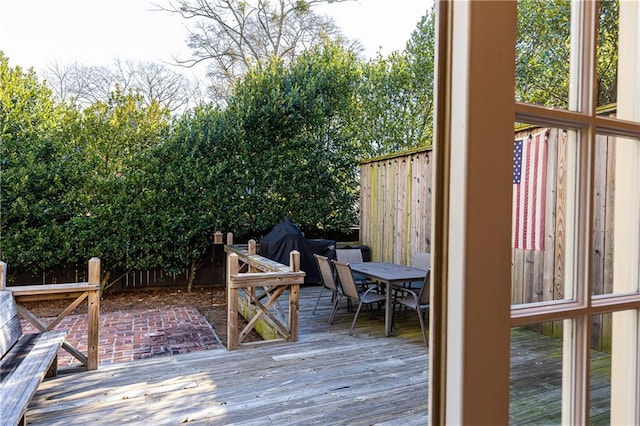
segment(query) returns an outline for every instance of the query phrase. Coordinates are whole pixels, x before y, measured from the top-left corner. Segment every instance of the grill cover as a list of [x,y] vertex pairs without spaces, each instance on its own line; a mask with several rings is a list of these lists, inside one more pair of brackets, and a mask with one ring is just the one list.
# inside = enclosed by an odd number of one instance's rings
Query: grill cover
[[335,255],[335,240],[319,239],[306,239],[300,229],[288,218],[286,218],[273,228],[260,242],[258,254],[262,256],[286,265],[289,265],[291,251],[296,250],[300,252],[301,268],[306,274],[304,283],[320,283],[320,275],[313,254],[318,254],[333,259]]

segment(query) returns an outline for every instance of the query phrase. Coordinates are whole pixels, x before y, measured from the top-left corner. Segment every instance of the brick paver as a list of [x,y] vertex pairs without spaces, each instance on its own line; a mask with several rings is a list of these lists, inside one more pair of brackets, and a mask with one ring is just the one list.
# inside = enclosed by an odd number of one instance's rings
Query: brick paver
[[[174,307],[168,308],[104,313],[100,315],[99,342],[99,364],[104,365],[158,356],[165,356],[208,349],[223,348],[224,346],[202,314],[194,307]],[[67,316],[55,329],[68,330],[67,341],[82,352],[87,353],[87,314]],[[78,361],[65,351],[61,349],[58,360],[59,367],[79,365]],[[34,333],[35,328],[23,320],[22,324],[24,333]]]

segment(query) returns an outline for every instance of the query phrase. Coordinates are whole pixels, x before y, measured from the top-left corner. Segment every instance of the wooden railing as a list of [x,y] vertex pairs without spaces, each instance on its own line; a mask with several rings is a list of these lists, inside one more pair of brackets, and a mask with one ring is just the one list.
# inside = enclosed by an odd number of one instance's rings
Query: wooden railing
[[[249,346],[278,341],[297,342],[298,336],[299,290],[304,281],[305,272],[300,271],[300,252],[292,251],[290,255],[290,266],[284,265],[256,254],[256,243],[252,239],[246,247],[233,245],[232,235],[228,235],[226,248],[227,258],[227,303],[228,307],[227,344],[228,350],[236,350],[240,346]],[[242,342],[254,328],[265,340],[256,342]],[[239,311],[248,320],[247,325],[239,332],[238,317]],[[287,309],[281,304],[279,299],[288,290],[288,298]]]
[[[99,361],[98,357],[100,290],[100,260],[96,258],[91,258],[88,264],[88,282],[58,284],[30,285],[18,286],[6,286],[6,276],[7,266],[5,262],[0,262],[0,290],[7,290],[12,292],[17,304],[18,314],[41,331],[51,331],[68,315],[86,299],[88,312],[87,347],[87,355],[65,341],[62,347],[85,366],[89,370],[97,370]],[[40,319],[24,306],[24,302],[51,300],[59,300],[62,299],[73,299],[69,305],[54,319],[48,324],[44,319]]]

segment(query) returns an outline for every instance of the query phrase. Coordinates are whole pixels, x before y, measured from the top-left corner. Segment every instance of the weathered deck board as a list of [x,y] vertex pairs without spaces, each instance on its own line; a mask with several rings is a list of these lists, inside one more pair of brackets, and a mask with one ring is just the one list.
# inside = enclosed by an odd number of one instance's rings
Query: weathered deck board
[[410,315],[399,322],[397,336],[385,338],[382,312],[371,320],[367,312],[362,312],[356,326],[356,336],[348,336],[348,330],[353,313],[341,308],[332,327],[326,323],[329,313],[328,294],[314,316],[310,314],[319,288],[305,286],[301,292],[300,334],[298,343],[285,343],[236,351],[213,350],[102,367],[96,371],[64,375],[42,384],[28,412],[31,424],[71,424],[75,422],[102,424],[129,424],[143,422],[154,424],[179,424],[185,422],[197,424],[321,424],[350,422],[354,424],[391,423],[400,418],[407,419],[406,424],[425,424],[427,420],[426,408],[428,359],[421,337],[417,319]]
[[[287,424],[422,425],[427,423],[428,358],[416,316],[410,312],[399,320],[394,336],[384,337],[384,316],[380,312],[373,319],[364,311],[356,323],[356,336],[347,335],[353,313],[341,307],[332,326],[326,324],[329,314],[329,295],[322,301],[316,315],[310,315],[319,287],[304,286],[301,290],[299,342],[283,343],[230,352],[223,349],[210,350],[112,365],[94,371],[63,374],[42,384],[28,411],[28,417],[32,425],[104,424],[131,424],[176,425],[184,423],[200,425],[236,424],[249,425]],[[557,413],[547,410],[560,402],[559,372],[561,343],[556,339],[526,331],[514,332],[512,346],[512,384],[513,388],[512,423],[557,423]],[[598,406],[598,415],[608,419],[607,406],[602,403],[608,396],[608,386],[596,384],[593,403]],[[597,356],[599,369],[606,373],[606,357]]]

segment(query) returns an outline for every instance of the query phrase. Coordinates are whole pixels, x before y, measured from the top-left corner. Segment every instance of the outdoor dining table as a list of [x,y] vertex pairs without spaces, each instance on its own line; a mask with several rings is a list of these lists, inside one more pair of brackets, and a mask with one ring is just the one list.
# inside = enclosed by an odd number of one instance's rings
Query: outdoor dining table
[[427,271],[422,269],[386,262],[364,262],[360,263],[350,263],[351,271],[359,273],[373,280],[386,284],[385,319],[385,336],[389,336],[391,333],[393,310],[392,311],[391,291],[392,285],[408,282],[424,281]]

